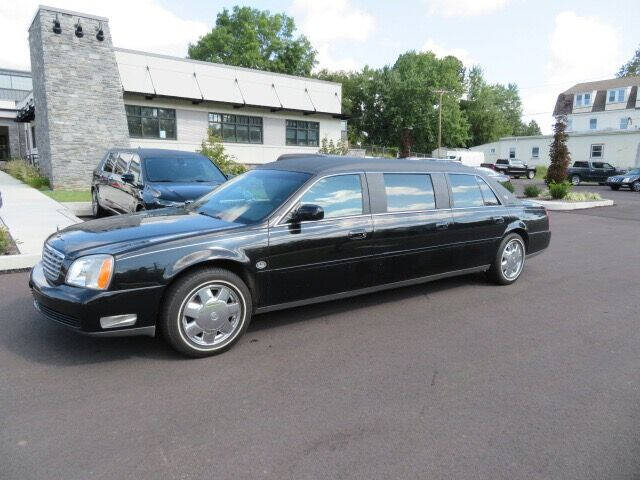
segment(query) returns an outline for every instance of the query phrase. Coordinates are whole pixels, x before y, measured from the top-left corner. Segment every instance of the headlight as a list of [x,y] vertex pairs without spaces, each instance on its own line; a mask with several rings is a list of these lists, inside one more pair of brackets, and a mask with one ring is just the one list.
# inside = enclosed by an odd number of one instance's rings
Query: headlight
[[66,283],[70,285],[99,290],[107,290],[113,273],[114,260],[112,256],[108,255],[90,255],[78,259],[73,262],[68,271],[66,278]]

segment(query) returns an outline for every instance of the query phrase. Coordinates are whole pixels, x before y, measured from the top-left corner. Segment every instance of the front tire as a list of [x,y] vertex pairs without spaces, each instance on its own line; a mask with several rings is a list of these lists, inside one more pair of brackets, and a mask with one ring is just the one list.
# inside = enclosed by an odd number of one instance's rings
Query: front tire
[[640,192],[640,181],[635,181],[631,186],[631,190],[635,192]]
[[526,253],[526,247],[523,239],[519,234],[513,233],[506,236],[501,242],[493,263],[487,273],[491,280],[500,285],[508,285],[514,283],[520,276],[524,268]]
[[527,174],[527,178],[531,180],[532,179],[535,177],[535,172],[533,171],[529,171]]
[[178,352],[191,357],[204,357],[220,353],[229,349],[245,332],[250,322],[252,313],[252,304],[251,293],[242,279],[228,270],[205,267],[197,270],[181,278],[172,285],[165,298],[160,324],[161,330],[168,343]]
[[580,176],[578,175],[573,175],[571,178],[571,184],[575,186],[579,185],[581,181]]

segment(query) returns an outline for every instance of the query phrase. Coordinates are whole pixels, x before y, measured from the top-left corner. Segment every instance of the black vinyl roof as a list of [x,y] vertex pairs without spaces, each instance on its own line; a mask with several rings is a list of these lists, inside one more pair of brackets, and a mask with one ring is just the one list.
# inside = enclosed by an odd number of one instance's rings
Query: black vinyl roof
[[349,172],[357,171],[380,172],[444,172],[479,173],[474,168],[466,166],[456,161],[446,160],[418,159],[368,158],[316,154],[301,154],[299,155],[286,155],[277,161],[261,165],[255,168],[262,169],[272,169],[302,172],[311,174]]

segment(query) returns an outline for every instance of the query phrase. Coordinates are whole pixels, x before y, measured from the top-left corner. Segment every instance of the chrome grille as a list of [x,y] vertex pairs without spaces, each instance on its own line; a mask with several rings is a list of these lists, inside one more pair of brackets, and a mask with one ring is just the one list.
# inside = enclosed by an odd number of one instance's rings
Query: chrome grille
[[57,280],[59,276],[62,263],[65,257],[62,253],[53,248],[47,244],[45,244],[43,249],[42,258],[42,263],[44,272],[47,279],[53,281]]

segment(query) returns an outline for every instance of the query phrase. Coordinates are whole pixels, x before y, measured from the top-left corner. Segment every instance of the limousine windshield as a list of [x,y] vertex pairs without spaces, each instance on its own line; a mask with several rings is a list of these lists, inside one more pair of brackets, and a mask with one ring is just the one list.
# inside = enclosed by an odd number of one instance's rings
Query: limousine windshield
[[259,222],[268,216],[312,176],[307,173],[263,169],[250,171],[231,180],[192,204],[191,208],[200,213],[229,222],[248,224]]

